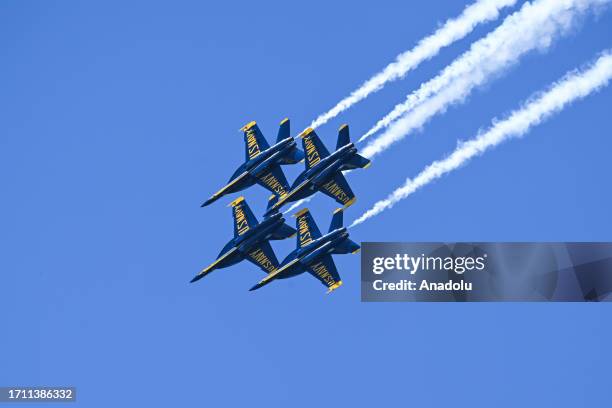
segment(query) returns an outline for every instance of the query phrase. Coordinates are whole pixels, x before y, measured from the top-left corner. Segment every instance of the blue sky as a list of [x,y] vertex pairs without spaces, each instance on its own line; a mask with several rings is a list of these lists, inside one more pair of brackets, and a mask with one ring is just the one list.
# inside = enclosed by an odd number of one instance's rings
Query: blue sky
[[[194,285],[187,284],[194,274],[212,261],[232,233],[229,197],[202,210],[200,203],[225,182],[244,157],[240,126],[256,119],[269,141],[275,137],[279,120],[290,116],[295,134],[396,56],[464,7],[464,2],[377,2],[368,4],[314,1],[301,3],[207,2],[42,2],[6,1],[0,9],[0,177],[2,181],[0,283],[0,385],[77,385],[80,407],[123,406],[365,406],[402,402],[417,406],[583,406],[608,402],[611,329],[607,304],[360,304],[358,256],[335,257],[345,285],[328,297],[320,284],[307,276],[278,282],[252,294],[247,291],[262,275],[247,263],[218,271]],[[533,131],[525,138],[507,143],[420,191],[387,212],[350,231],[355,241],[611,241],[612,191],[609,187],[612,89],[606,89],[570,107]],[[612,45],[612,11],[585,20],[571,35],[557,41],[547,53],[531,53],[517,66],[378,158],[369,169],[348,176],[359,201],[345,214],[349,222],[425,166],[517,106],[524,99]],[[410,91],[435,74],[496,25],[485,24],[407,76],[317,130],[331,148],[339,125],[348,122],[356,139]],[[327,228],[335,203],[319,195],[308,205],[322,229]],[[255,186],[244,194],[258,216],[263,212],[268,193]],[[273,245],[280,259],[294,247],[292,240]],[[296,165],[285,172],[291,181],[301,169]]]

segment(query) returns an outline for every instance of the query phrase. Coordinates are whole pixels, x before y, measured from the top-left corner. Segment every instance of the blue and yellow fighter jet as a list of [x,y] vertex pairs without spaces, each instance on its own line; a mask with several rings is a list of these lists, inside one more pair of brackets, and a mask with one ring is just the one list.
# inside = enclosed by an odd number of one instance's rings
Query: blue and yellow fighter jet
[[257,183],[277,195],[284,195],[289,189],[289,185],[280,165],[294,164],[304,160],[304,153],[297,148],[295,140],[290,134],[290,124],[289,119],[284,119],[280,124],[276,145],[270,147],[257,125],[255,121],[249,123],[239,130],[244,131],[245,153],[245,161],[234,173],[229,180],[228,184],[212,195],[201,207],[207,206],[227,194],[241,191]]
[[335,265],[331,254],[339,254],[356,253],[360,250],[360,246],[348,238],[349,234],[343,224],[343,209],[339,208],[334,213],[328,233],[323,237],[308,209],[304,209],[295,214],[298,233],[297,240],[297,249],[290,253],[276,270],[270,273],[262,280],[249,290],[255,290],[271,282],[275,279],[282,279],[291,277],[307,271],[324,284],[328,289],[329,293],[341,286],[342,282]]
[[221,269],[235,264],[245,259],[251,262],[267,273],[272,273],[278,268],[279,264],[274,252],[270,245],[269,240],[280,240],[288,238],[296,234],[296,230],[286,224],[281,212],[274,212],[259,223],[242,196],[231,203],[234,222],[234,237],[223,248],[215,261],[195,276],[190,282],[194,282],[202,278],[215,269]]
[[275,211],[286,203],[305,198],[319,191],[333,198],[345,208],[353,204],[356,198],[341,171],[370,167],[371,161],[357,154],[357,149],[350,140],[348,124],[340,126],[335,153],[330,154],[313,129],[309,128],[300,134],[306,155],[305,166],[305,171],[298,176],[288,193],[282,194],[279,200],[270,207],[269,211]]

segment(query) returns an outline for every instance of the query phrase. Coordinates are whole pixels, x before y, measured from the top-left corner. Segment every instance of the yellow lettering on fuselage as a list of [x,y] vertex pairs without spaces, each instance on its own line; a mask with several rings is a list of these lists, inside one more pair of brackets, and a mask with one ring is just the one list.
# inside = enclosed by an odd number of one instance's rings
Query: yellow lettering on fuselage
[[246,134],[247,140],[247,145],[249,157],[251,159],[260,154],[260,149],[258,145],[255,132],[253,128],[247,130]]
[[265,270],[269,273],[275,272],[276,268],[266,255],[261,248],[257,248],[257,249],[249,254],[255,262],[261,266]]
[[248,222],[244,213],[242,209],[242,206],[238,205],[234,206],[235,216],[236,228],[238,235],[242,235],[243,234],[249,230],[249,227]]
[[311,267],[312,269],[321,279],[324,282],[329,286],[333,285],[336,281],[323,263],[319,262]]
[[313,241],[309,228],[309,226],[306,217],[300,217],[298,224],[299,232],[300,246],[303,247],[307,245]]
[[310,167],[312,167],[321,161],[320,156],[317,150],[315,145],[310,137],[306,137],[305,139],[304,137],[304,145],[305,145],[308,162]]

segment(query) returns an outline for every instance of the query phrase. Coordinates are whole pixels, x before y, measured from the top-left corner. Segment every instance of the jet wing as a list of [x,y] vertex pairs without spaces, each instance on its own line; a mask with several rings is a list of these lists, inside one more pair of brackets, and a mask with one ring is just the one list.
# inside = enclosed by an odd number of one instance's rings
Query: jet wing
[[232,209],[232,213],[234,221],[234,238],[242,235],[258,224],[257,220],[250,208],[244,199],[244,197],[240,197],[229,204],[233,207]]
[[347,181],[342,173],[338,172],[335,176],[320,187],[319,188],[320,191],[329,196],[345,207],[351,206],[356,199],[355,195],[352,191]]
[[251,249],[246,255],[246,259],[257,266],[265,272],[269,274],[273,272],[278,268],[279,264],[274,252],[269,242],[265,241]]
[[310,169],[321,161],[325,157],[329,156],[329,152],[325,146],[312,128],[307,128],[300,136],[302,139],[303,149],[306,157],[305,158],[306,169]]
[[278,164],[274,164],[269,167],[266,171],[256,176],[255,176],[257,184],[258,184],[275,194],[280,196],[287,193],[289,190],[289,185],[287,180],[282,170]]
[[254,120],[246,125],[240,129],[244,132],[245,150],[245,161],[248,161],[259,155],[261,152],[269,148],[269,145]]
[[296,221],[296,228],[298,232],[297,237],[297,248],[303,247],[307,245],[317,238],[321,237],[321,233],[318,228],[312,216],[307,208],[306,208],[293,215],[297,218]]
[[307,269],[309,273],[319,280],[323,284],[328,288],[328,294],[340,286],[342,282],[332,257],[328,254],[315,263],[310,265]]

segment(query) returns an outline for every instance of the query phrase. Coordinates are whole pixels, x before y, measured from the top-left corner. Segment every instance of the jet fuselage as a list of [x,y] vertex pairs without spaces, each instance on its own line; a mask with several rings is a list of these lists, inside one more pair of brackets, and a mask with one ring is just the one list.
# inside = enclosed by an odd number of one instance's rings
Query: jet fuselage
[[261,152],[256,156],[245,163],[245,171],[254,176],[259,174],[268,169],[273,164],[286,164],[285,159],[288,153],[297,147],[295,141],[292,137],[288,137],[267,149]]
[[346,169],[345,166],[348,161],[357,154],[357,149],[353,143],[349,143],[328,156],[320,160],[317,164],[301,173],[295,181],[290,191],[266,212],[266,215],[278,209],[287,202],[293,202],[307,197],[315,193],[318,187],[322,186],[336,175],[336,173]]
[[256,226],[235,238],[234,239],[234,243],[240,252],[245,253],[249,251],[254,246],[262,241],[271,239],[274,232],[283,225],[285,221],[281,213],[276,213],[264,219]]
[[236,237],[231,239],[224,247],[215,261],[194,278],[190,282],[195,282],[214,270],[228,267],[236,264],[246,259],[247,255],[262,242],[272,239],[276,239],[273,234],[280,229],[284,224],[284,219],[281,213],[276,213],[271,216],[264,219],[258,224]]
[[[216,201],[223,196],[230,193],[238,192],[255,184],[257,179],[265,173],[269,171],[274,165],[291,164],[290,153],[297,149],[295,141],[292,137],[287,137],[274,145],[263,151],[259,151],[259,146],[256,144],[247,148],[251,149],[255,149],[253,153],[257,153],[257,155],[244,163],[237,169],[229,182],[201,205],[206,206]],[[285,188],[277,183],[274,183],[274,189],[276,194],[284,194]]]
[[316,185],[322,185],[339,171],[345,170],[344,165],[348,161],[358,152],[353,143],[349,143],[323,159],[313,167],[305,171],[305,178],[311,180],[312,183]]
[[316,262],[324,256],[333,252],[335,248],[347,239],[349,235],[345,226],[334,230],[314,240],[308,244],[295,250],[286,257],[281,264],[280,268],[286,267],[287,269],[279,274],[278,279],[288,278],[304,272],[306,268]]

